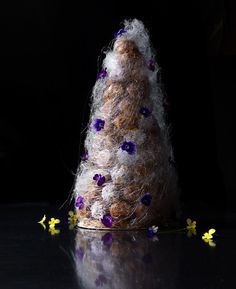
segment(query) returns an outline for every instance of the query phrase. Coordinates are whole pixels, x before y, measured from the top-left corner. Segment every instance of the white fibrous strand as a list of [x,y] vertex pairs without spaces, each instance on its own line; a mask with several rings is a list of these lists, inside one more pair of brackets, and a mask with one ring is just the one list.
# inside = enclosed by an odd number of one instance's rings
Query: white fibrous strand
[[117,32],[112,46],[108,49],[91,96],[91,112],[84,147],[86,154],[79,166],[74,190],[75,204],[79,221],[78,226],[102,229],[107,227],[117,229],[142,228],[155,221],[159,224],[165,223],[176,208],[178,203],[177,184],[177,177],[174,165],[173,152],[169,137],[169,127],[166,123],[161,84],[157,81],[159,73],[159,67],[155,60],[155,54],[150,43],[149,34],[141,21],[136,19],[124,21],[124,27]]

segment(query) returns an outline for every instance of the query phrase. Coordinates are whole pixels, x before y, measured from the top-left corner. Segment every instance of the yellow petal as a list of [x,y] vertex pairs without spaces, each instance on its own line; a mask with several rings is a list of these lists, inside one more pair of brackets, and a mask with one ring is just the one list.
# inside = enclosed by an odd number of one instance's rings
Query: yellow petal
[[73,217],[74,216],[74,212],[73,211],[69,211],[68,213],[70,217]]
[[69,225],[69,230],[73,230],[75,228],[76,224],[72,223]]
[[51,228],[50,227],[49,231],[51,235],[59,234],[60,232],[60,230],[59,229]]
[[48,221],[49,224],[53,224],[55,221],[55,219],[53,218],[51,218],[50,221]]
[[193,221],[189,218],[186,220],[188,225],[190,226],[192,222]]
[[158,237],[156,236],[152,238],[153,243],[154,242],[159,241]]
[[41,224],[45,222],[46,218],[46,215],[44,215],[42,219],[37,223],[40,223]]
[[216,231],[215,229],[210,229],[209,232],[210,235],[214,234]]
[[187,231],[187,235],[190,239],[192,236],[192,231],[190,230]]
[[209,240],[209,244],[211,247],[215,247],[217,245],[211,240]]
[[46,229],[46,225],[42,222],[43,223],[39,222],[38,223],[43,227],[44,231]]

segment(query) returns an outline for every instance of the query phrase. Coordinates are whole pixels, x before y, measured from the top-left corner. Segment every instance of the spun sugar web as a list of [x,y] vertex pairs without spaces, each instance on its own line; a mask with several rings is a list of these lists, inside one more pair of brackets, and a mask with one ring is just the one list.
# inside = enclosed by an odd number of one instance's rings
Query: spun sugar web
[[75,199],[82,196],[83,204],[82,208],[76,208],[79,221],[78,226],[102,229],[107,227],[112,228],[141,228],[156,220],[160,223],[165,221],[177,205],[177,179],[175,170],[169,161],[170,156],[173,160],[173,152],[169,139],[168,126],[166,125],[163,104],[163,96],[160,85],[157,81],[157,75],[160,69],[155,61],[155,56],[151,47],[148,32],[140,20],[125,20],[123,29],[117,35],[113,43],[113,47],[108,50],[93,90],[91,98],[91,114],[84,146],[87,156],[79,165],[74,192]]

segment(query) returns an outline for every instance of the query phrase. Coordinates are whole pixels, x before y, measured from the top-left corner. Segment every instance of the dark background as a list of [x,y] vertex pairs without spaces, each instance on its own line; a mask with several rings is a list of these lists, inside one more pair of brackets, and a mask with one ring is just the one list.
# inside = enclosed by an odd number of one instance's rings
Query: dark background
[[84,136],[81,132],[86,126],[89,110],[89,98],[103,55],[101,51],[112,40],[114,32],[118,30],[123,19],[135,17],[143,21],[150,31],[152,43],[157,53],[157,61],[162,68],[162,78],[169,104],[168,113],[172,126],[172,138],[178,171],[183,203],[198,204],[211,208],[227,210],[235,208],[236,195],[235,172],[236,163],[235,142],[235,109],[236,83],[235,79],[236,31],[236,1],[187,1],[188,5],[182,1],[143,1],[139,4],[135,2],[107,1],[88,2],[74,4],[69,1],[28,1],[7,1],[1,9],[1,29],[0,130],[0,202],[40,202],[63,203],[69,195],[73,186],[74,178],[83,147],[80,143]]

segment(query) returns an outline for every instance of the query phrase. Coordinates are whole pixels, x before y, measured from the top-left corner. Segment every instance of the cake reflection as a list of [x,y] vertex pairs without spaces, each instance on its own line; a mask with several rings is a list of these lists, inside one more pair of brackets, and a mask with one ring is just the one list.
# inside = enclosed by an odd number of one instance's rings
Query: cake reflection
[[178,237],[163,236],[159,242],[157,237],[152,238],[143,232],[122,231],[118,232],[114,232],[91,231],[82,229],[77,232],[74,254],[77,275],[80,288],[86,288],[90,289],[97,288],[121,289],[136,288],[136,289],[143,288],[149,289],[156,288],[176,288],[176,277],[178,265],[177,251]]

